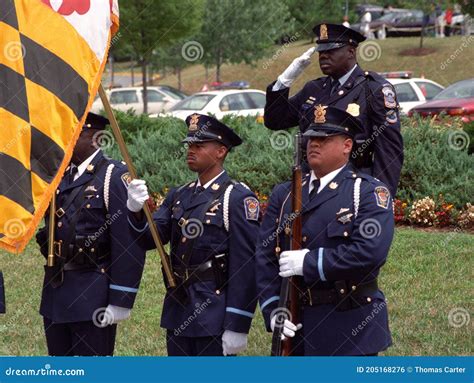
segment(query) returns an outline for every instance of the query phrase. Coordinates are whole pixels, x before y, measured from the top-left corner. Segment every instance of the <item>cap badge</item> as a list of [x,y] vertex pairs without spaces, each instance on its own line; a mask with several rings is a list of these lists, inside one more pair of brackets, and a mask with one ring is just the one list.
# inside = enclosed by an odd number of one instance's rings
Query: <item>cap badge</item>
[[199,115],[197,114],[193,114],[190,119],[189,127],[189,131],[195,131],[198,129]]
[[328,39],[328,35],[327,28],[326,24],[322,24],[320,27],[320,40],[326,40]]
[[316,106],[314,113],[315,118],[314,121],[316,123],[325,123],[326,121],[326,110],[327,106],[323,106],[320,104]]

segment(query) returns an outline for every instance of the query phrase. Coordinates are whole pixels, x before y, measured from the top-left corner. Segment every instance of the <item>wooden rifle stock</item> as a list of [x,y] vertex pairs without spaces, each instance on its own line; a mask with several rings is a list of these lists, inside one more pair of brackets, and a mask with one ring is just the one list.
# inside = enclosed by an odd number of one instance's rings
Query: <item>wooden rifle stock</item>
[[[271,356],[291,356],[294,351],[293,338],[288,338],[282,339],[285,318],[296,324],[300,323],[299,290],[299,281],[300,277],[294,276],[289,278],[283,278],[282,281],[278,307],[274,313],[276,317],[272,340],[272,345]],[[297,250],[301,250],[302,234],[302,219],[301,215],[302,203],[302,171],[301,164],[302,160],[301,147],[301,133],[298,133],[295,138],[295,147],[294,164],[292,174],[291,197],[291,213],[286,224],[288,230],[291,224],[291,233],[290,240],[285,243],[284,249]],[[289,238],[286,234],[284,238]]]

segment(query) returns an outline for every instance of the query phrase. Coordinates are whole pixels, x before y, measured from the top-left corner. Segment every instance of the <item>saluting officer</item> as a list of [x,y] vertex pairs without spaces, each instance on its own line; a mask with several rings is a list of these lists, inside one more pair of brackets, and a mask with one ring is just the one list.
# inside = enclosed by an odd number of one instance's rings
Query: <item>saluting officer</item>
[[[129,318],[138,290],[143,269],[145,252],[133,242],[127,220],[127,186],[130,178],[126,166],[119,162],[106,158],[97,145],[97,137],[109,122],[105,117],[89,113],[74,149],[71,164],[66,170],[56,193],[56,226],[54,234],[55,267],[45,267],[45,275],[40,312],[44,319],[44,326],[49,354],[55,356],[84,355],[113,355],[117,323]],[[37,238],[43,256],[47,256],[48,231],[47,226],[39,231]],[[46,226],[49,220],[49,211],[45,217]]]
[[[357,32],[342,25],[334,24],[319,24],[313,30],[317,37],[317,47],[310,49],[300,57],[296,58],[288,68],[267,89],[267,99],[264,116],[266,126],[273,130],[286,129],[299,124],[300,130],[305,133],[312,121],[312,108],[319,104],[330,105],[349,112],[361,121],[364,130],[356,136],[356,147],[350,159],[360,170],[381,180],[388,186],[391,193],[395,196],[403,161],[403,142],[400,132],[399,107],[393,86],[385,79],[374,72],[363,71],[356,62],[356,47],[366,38]],[[319,63],[321,70],[326,76],[307,82],[297,94],[289,99],[289,89],[295,80],[310,63],[310,57],[315,51],[319,52]]]
[[296,332],[294,348],[303,355],[372,355],[389,347],[391,343],[386,302],[377,284],[377,276],[387,257],[394,231],[394,221],[392,207],[392,198],[386,185],[372,177],[354,168],[349,159],[355,135],[362,130],[359,121],[344,111],[330,106],[318,105],[312,108],[313,120],[304,136],[308,141],[306,146],[308,163],[312,171],[303,178],[302,191],[302,250],[289,250],[284,248],[287,234],[286,227],[291,227],[291,183],[285,183],[275,186],[261,228],[256,252],[257,276],[260,304],[268,331],[273,330],[277,316],[282,309],[277,308],[280,290],[281,279],[296,275],[302,277],[302,288],[300,292],[301,323],[293,323],[290,318],[284,322],[283,336],[294,337]]
[[[166,293],[160,325],[167,330],[167,349],[170,356],[229,355],[238,354],[246,348],[248,334],[256,305],[256,295],[254,254],[259,225],[259,202],[253,193],[243,184],[232,180],[223,168],[224,161],[229,151],[243,142],[231,128],[209,116],[193,114],[186,119],[188,133],[183,142],[187,144],[187,166],[199,176],[196,180],[170,191],[154,216],[154,220],[164,243],[170,242],[173,271],[179,287]],[[140,212],[149,195],[144,181],[134,179],[129,186],[128,208],[132,212]],[[145,246],[149,249],[155,247],[145,223],[137,214],[130,213],[130,223]]]

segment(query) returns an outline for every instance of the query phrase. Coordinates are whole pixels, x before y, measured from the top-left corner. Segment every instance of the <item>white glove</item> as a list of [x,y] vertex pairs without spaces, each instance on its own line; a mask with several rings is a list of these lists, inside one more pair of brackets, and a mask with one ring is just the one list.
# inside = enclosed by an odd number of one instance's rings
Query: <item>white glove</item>
[[303,276],[303,267],[305,255],[311,250],[307,249],[303,249],[301,250],[285,251],[281,253],[279,260],[280,270],[279,275],[282,277],[288,277],[292,276],[297,275]]
[[121,321],[125,320],[129,318],[131,314],[131,309],[121,307],[109,304],[106,309],[104,313],[103,317],[101,321],[101,325],[105,327],[109,325],[116,324]]
[[[296,332],[296,331],[300,330],[303,326],[301,323],[297,325],[296,325],[286,318],[283,324],[283,329],[281,339],[283,340],[287,338],[287,337],[291,338],[295,336]],[[270,327],[273,333],[276,326],[276,321],[278,314],[275,314],[271,319]]]
[[133,179],[129,184],[127,190],[128,199],[127,200],[127,208],[132,212],[138,212],[142,209],[144,204],[149,198],[148,190],[146,185],[146,181],[137,179]]
[[228,330],[225,330],[222,336],[223,355],[225,356],[230,355],[234,355],[239,353],[245,350],[247,346],[247,337],[248,335],[244,333],[240,333]]
[[[278,82],[282,85],[286,87],[290,87],[296,79],[312,61],[310,60],[312,53],[313,55],[317,47],[312,47],[300,56],[293,60],[293,61],[288,67],[278,78]],[[278,89],[272,89],[275,90],[280,90]]]

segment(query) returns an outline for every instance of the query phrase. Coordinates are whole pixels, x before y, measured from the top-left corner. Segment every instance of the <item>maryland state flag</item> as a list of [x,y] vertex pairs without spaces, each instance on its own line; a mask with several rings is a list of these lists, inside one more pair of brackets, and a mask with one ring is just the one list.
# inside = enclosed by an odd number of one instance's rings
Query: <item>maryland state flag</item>
[[21,252],[29,241],[46,210],[53,194],[71,157],[74,146],[99,85],[113,34],[118,28],[118,3],[112,0],[0,0],[0,247],[12,252]]

